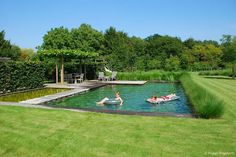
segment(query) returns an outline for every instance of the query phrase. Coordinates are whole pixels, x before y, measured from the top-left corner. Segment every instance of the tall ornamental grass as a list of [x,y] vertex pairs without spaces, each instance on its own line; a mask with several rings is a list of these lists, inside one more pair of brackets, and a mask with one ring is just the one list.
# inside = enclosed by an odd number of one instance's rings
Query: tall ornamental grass
[[156,71],[146,71],[148,72],[143,71],[127,72],[118,72],[117,77],[118,80],[145,80],[162,81],[179,81],[180,77],[182,74],[182,72],[174,72],[160,71],[154,70]]
[[211,118],[216,118],[221,117],[224,111],[224,104],[222,100],[220,100],[214,95],[201,86],[197,84],[190,74],[186,73],[181,76],[180,80],[190,101],[193,105],[196,113],[199,117],[208,119]]

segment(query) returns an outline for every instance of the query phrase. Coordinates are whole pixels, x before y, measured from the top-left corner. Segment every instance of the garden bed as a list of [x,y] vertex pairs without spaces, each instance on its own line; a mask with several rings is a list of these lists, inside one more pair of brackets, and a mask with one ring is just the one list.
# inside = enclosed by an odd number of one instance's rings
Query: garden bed
[[0,101],[9,102],[18,102],[26,100],[35,98],[40,97],[47,95],[53,94],[69,90],[71,89],[53,88],[40,88],[42,89],[38,89],[23,91],[17,92],[5,94],[0,96]]

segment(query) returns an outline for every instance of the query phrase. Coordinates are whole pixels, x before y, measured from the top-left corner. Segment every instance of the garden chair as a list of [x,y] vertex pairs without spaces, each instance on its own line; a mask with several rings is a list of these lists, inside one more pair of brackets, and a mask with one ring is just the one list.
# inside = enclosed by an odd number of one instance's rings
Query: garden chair
[[76,84],[77,82],[82,83],[84,79],[84,74],[82,74],[84,73],[80,74],[78,78],[76,78]]
[[117,79],[116,78],[117,72],[113,71],[115,72],[112,72],[112,75],[110,80],[112,81]]
[[98,79],[99,80],[104,81],[105,79],[104,72],[99,72]]

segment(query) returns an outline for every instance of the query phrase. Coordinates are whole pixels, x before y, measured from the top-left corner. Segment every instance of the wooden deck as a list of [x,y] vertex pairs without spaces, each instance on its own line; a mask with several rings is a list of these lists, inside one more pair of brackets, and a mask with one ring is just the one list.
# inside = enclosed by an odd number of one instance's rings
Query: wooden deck
[[81,93],[89,91],[89,90],[103,86],[107,85],[106,84],[99,82],[89,81],[85,81],[85,82],[78,84],[44,84],[49,88],[67,88],[72,89],[67,91],[66,91],[50,95],[48,95],[41,97],[27,100],[23,101],[19,102],[21,103],[26,104],[40,104],[45,103],[50,101],[59,99],[70,96]]

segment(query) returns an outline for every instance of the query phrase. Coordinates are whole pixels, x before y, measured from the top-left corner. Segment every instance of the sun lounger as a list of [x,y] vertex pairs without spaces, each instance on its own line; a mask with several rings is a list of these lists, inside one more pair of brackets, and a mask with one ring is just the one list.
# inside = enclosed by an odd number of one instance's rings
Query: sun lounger
[[112,74],[110,81],[111,79],[111,81],[116,80],[116,78],[117,72],[113,71]]
[[104,72],[99,72],[98,80],[103,81],[105,80]]

